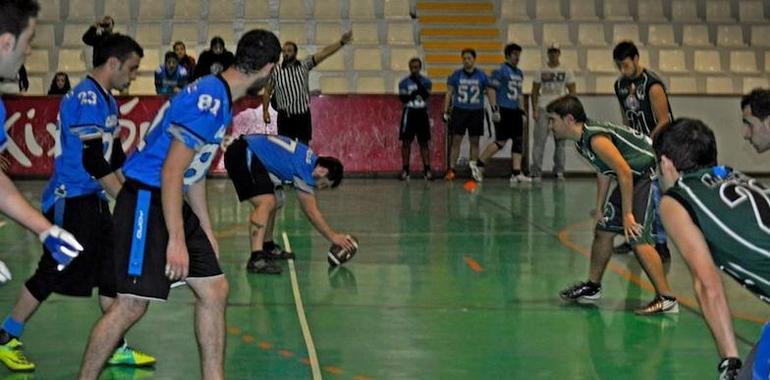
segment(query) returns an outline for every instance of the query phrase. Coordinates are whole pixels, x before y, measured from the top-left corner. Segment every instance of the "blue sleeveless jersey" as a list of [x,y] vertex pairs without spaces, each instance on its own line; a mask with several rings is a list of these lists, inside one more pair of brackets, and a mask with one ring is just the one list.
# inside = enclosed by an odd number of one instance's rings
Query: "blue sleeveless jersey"
[[283,136],[250,135],[244,136],[251,152],[258,158],[270,175],[275,184],[291,184],[294,188],[311,194],[315,185],[315,180],[312,176],[318,157],[308,146]]
[[463,69],[456,70],[448,79],[447,85],[453,87],[454,91],[452,99],[453,108],[454,107],[466,110],[479,110],[484,108],[484,91],[489,84],[488,76],[482,71],[475,68],[470,74]]
[[503,63],[499,69],[493,71],[490,80],[491,85],[496,89],[496,95],[497,105],[502,108],[512,109],[516,109],[520,108],[519,99],[522,93],[523,73],[519,68],[514,67],[507,63]]
[[54,174],[43,193],[43,210],[47,210],[59,197],[73,197],[102,192],[102,186],[83,168],[83,141],[94,139],[100,139],[103,144],[103,151],[105,159],[109,162],[113,149],[123,149],[119,146],[115,147],[113,143],[119,132],[118,118],[119,114],[117,103],[113,96],[105,91],[99,83],[88,76],[61,100],[57,130],[58,147],[54,153]]
[[186,87],[161,108],[155,118],[152,125],[138,151],[129,157],[124,167],[124,175],[128,178],[153,187],[161,187],[161,171],[173,139],[179,140],[187,147],[197,152],[184,175],[184,185],[188,186],[202,179],[208,171],[232,118],[231,109],[232,102],[229,86],[220,76],[211,75],[202,78]]

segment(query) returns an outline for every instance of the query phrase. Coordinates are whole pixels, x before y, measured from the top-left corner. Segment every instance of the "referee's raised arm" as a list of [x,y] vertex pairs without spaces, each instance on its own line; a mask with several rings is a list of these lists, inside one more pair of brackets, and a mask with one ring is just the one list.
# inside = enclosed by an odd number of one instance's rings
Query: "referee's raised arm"
[[352,31],[348,31],[342,35],[339,41],[331,44],[325,47],[319,52],[313,55],[314,64],[317,65],[336,52],[344,46],[352,41],[353,35]]

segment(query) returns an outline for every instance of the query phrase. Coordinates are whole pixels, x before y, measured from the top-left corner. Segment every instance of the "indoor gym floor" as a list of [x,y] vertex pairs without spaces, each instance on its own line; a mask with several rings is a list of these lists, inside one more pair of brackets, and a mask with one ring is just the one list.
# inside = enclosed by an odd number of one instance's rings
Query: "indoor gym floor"
[[[557,295],[561,288],[586,277],[591,233],[588,217],[595,195],[593,179],[544,180],[540,186],[509,187],[507,180],[488,180],[471,194],[463,188],[463,180],[436,182],[350,179],[335,190],[319,193],[320,209],[334,229],[356,235],[361,243],[358,255],[344,267],[330,273],[325,255],[330,244],[311,228],[290,191],[276,227],[277,242],[285,231],[298,258],[295,263],[302,300],[324,378],[338,379],[716,379],[717,353],[710,335],[696,308],[689,274],[679,255],[675,254],[668,279],[684,304],[678,316],[636,317],[631,310],[653,298],[647,280],[632,255],[615,255],[603,282],[603,298],[597,307],[564,306]],[[310,379],[311,370],[293,295],[287,263],[281,276],[247,274],[244,265],[249,252],[246,219],[251,206],[237,203],[231,183],[225,180],[210,180],[209,203],[231,289],[227,314],[228,332],[226,366],[227,379]],[[15,374],[0,368],[0,379],[74,379],[90,329],[99,312],[95,300],[53,296],[28,323],[23,340],[27,354],[39,367],[33,374]],[[127,336],[131,344],[158,356],[156,369],[107,368],[102,379],[198,379],[197,349],[193,333],[193,295],[185,287],[174,290],[167,304],[155,304]],[[21,285],[34,270],[42,248],[36,238],[10,221],[0,231],[0,258],[11,268],[14,278],[0,290],[0,317],[8,313]],[[742,355],[746,354],[768,316],[767,306],[726,278]],[[18,182],[26,197],[37,200],[44,182]]]

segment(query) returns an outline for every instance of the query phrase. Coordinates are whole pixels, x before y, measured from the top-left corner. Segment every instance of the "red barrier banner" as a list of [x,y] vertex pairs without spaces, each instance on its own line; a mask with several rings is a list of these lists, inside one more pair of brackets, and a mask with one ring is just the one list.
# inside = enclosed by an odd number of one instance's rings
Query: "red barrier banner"
[[[348,173],[365,173],[398,172],[401,167],[400,142],[398,138],[402,106],[396,95],[341,95],[314,97],[311,102],[311,113],[313,121],[313,138],[310,145],[318,154],[339,157]],[[4,154],[10,163],[9,174],[16,177],[50,177],[53,167],[53,157],[56,147],[56,125],[61,97],[4,97],[7,116],[4,126],[10,140]],[[130,154],[144,137],[158,110],[167,99],[163,97],[150,96],[118,97],[120,113],[119,121],[124,150]],[[446,129],[441,120],[441,99],[435,96],[431,101],[432,118],[431,165],[436,170],[444,170]],[[259,107],[261,102],[257,99],[249,98],[238,102],[234,108],[234,115],[247,109]],[[412,149],[412,168],[419,171],[422,167],[418,147],[415,142]],[[236,135],[256,131],[249,125],[235,125],[231,131]],[[224,174],[220,156],[214,163],[211,172],[215,174]],[[241,120],[254,120],[254,118],[241,118]]]

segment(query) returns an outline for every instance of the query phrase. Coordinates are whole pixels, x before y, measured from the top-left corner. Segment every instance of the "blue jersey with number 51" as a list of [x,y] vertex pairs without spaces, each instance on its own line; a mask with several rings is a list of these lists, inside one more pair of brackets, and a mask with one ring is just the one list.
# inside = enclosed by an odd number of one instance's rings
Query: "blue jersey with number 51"
[[518,68],[512,66],[508,63],[503,63],[499,69],[493,71],[490,80],[491,84],[496,90],[496,95],[497,105],[502,108],[512,109],[516,109],[520,108],[519,99],[522,93],[523,72]]
[[453,107],[468,110],[476,110],[483,109],[484,105],[484,91],[489,84],[488,78],[484,72],[475,68],[470,73],[462,69],[457,70],[448,78],[447,85],[453,87],[453,96],[452,101]]
[[184,175],[184,185],[190,185],[204,178],[220,145],[232,118],[231,111],[232,102],[229,86],[220,76],[209,75],[189,85],[163,106],[158,112],[144,140],[140,145],[137,152],[130,156],[123,168],[126,177],[153,187],[161,187],[161,171],[173,139],[177,139],[187,147],[197,152]]

